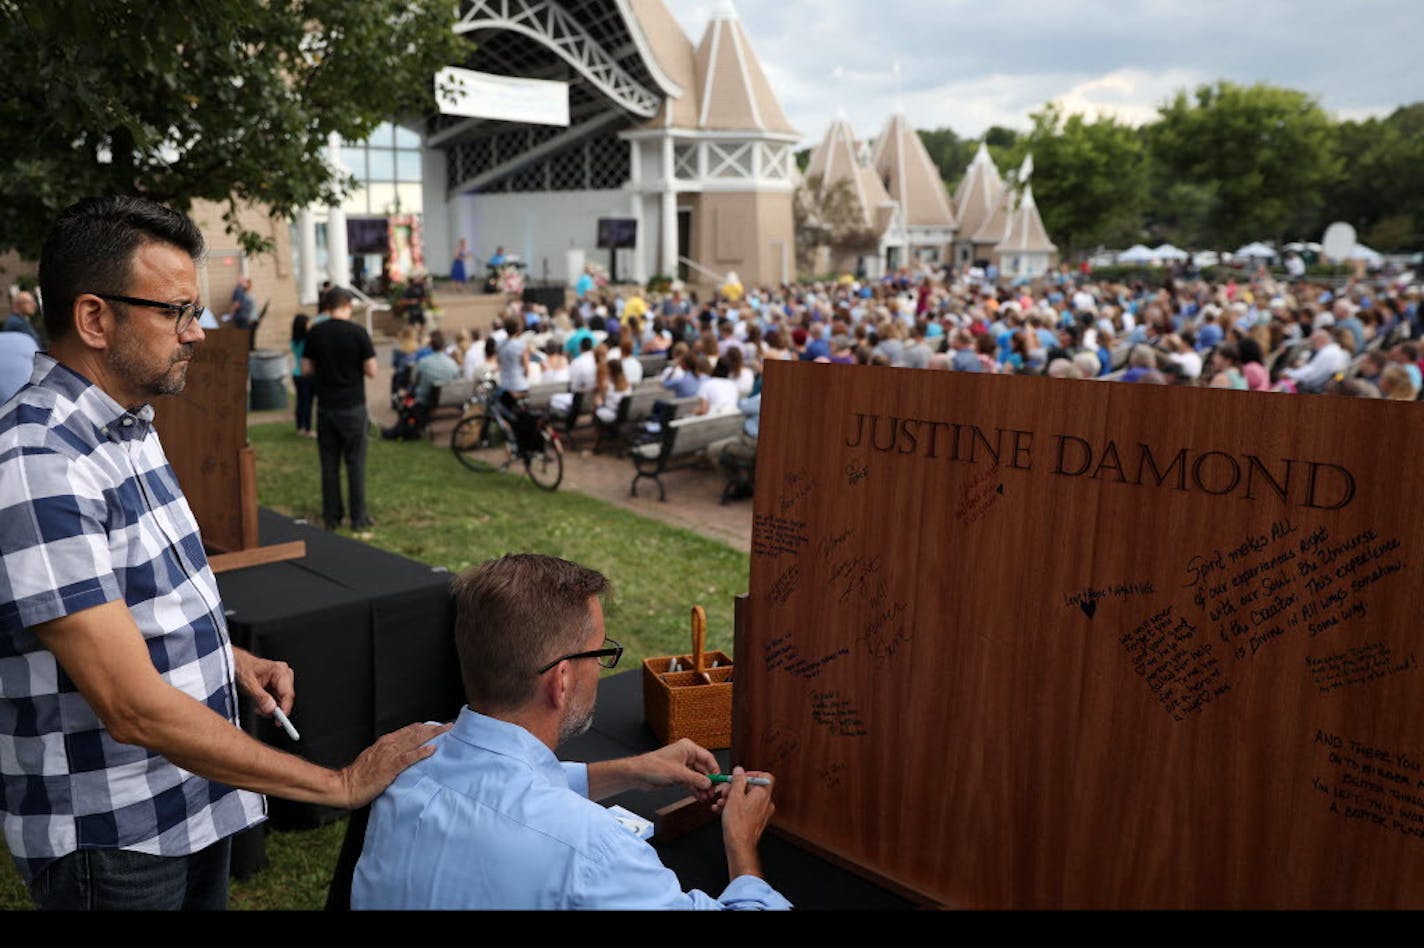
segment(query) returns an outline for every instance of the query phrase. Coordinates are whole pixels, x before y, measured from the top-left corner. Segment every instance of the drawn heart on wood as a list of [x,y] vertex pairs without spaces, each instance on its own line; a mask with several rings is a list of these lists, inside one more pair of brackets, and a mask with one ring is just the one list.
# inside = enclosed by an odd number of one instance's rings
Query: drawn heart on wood
[[1087,600],[1079,603],[1081,609],[1086,616],[1091,620],[1095,615],[1097,607],[1097,600]]

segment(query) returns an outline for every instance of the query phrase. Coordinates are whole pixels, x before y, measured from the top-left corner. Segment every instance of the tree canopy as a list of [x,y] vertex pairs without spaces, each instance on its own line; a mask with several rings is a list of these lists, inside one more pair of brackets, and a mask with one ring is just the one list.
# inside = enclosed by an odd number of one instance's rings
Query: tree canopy
[[331,133],[359,142],[384,119],[435,112],[433,76],[439,69],[465,59],[464,40],[452,31],[453,6],[437,0],[191,0],[182,4],[126,0],[104,2],[0,0],[0,55],[8,66],[0,91],[0,247],[36,257],[45,230],[57,211],[83,196],[114,193],[141,194],[185,211],[200,198],[227,203],[227,226],[250,251],[263,247],[263,237],[237,227],[237,208],[250,201],[286,218],[310,203],[335,201],[345,182],[334,181],[323,152]]
[[1191,100],[1184,91],[1159,110],[1160,119],[1147,129],[1159,191],[1170,185],[1186,185],[1194,189],[1213,188],[1213,201],[1205,213],[1205,233],[1222,245],[1236,245],[1265,237],[1278,238],[1293,234],[1314,223],[1324,203],[1324,189],[1340,173],[1331,120],[1315,101],[1302,92],[1259,84],[1247,88],[1225,81],[1199,87]]
[[[1243,86],[1223,81],[1180,92],[1160,107],[1156,120],[1136,129],[1110,119],[1068,115],[1051,103],[1032,116],[1033,128],[1024,136],[996,126],[983,136],[1000,168],[1011,175],[1028,152],[1034,156],[1033,189],[1048,232],[1066,253],[1100,246],[1169,240],[1182,246],[1228,248],[1256,239],[1318,239],[1330,221],[1343,220],[1355,226],[1365,242],[1384,252],[1419,248],[1424,220],[1424,102],[1405,106],[1386,118],[1337,122],[1308,94],[1265,84]],[[942,128],[919,133],[948,187],[954,188],[978,144]]]
[[1147,203],[1149,182],[1146,145],[1135,129],[1105,117],[1092,121],[1076,114],[1065,116],[1060,108],[1051,104],[1032,116],[1033,128],[1006,153],[1007,168],[1017,169],[1027,153],[1033,156],[1032,186],[1048,233],[1067,246],[1122,245],[1136,241],[1141,219]]

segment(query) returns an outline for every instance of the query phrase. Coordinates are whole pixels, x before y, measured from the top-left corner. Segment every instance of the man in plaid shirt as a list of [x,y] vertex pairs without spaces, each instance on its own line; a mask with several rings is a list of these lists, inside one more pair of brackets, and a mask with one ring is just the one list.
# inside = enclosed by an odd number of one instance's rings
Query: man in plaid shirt
[[265,819],[264,793],[343,808],[361,806],[431,748],[422,745],[441,729],[419,724],[387,736],[341,771],[327,770],[253,740],[238,728],[237,688],[253,698],[260,714],[293,707],[292,669],[230,647],[219,593],[191,513],[152,426],[151,398],[183,390],[188,362],[203,339],[195,262],[203,252],[203,237],[187,217],[143,199],[86,199],[63,212],[41,250],[40,280],[51,350],[36,355],[31,382],[0,408],[0,807],[6,843],[40,908],[212,908],[225,906],[230,836]]

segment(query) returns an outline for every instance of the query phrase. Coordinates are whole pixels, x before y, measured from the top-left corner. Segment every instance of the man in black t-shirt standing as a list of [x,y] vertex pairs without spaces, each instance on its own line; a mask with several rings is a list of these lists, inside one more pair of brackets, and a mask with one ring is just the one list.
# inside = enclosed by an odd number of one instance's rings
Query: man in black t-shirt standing
[[377,362],[372,341],[364,328],[351,322],[353,294],[340,286],[329,291],[325,300],[331,317],[313,326],[308,333],[302,361],[303,374],[314,377],[314,389],[317,405],[317,431],[321,465],[323,523],[329,531],[339,526],[343,518],[339,465],[344,460],[347,471],[350,519],[353,530],[364,530],[374,525],[365,503],[364,470],[369,428],[365,397],[365,380],[376,376]]

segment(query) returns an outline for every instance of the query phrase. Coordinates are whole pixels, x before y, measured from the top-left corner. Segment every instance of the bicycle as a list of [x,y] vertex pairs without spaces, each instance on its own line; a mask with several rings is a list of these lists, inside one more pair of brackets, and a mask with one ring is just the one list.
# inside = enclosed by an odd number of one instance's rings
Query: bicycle
[[[546,415],[528,411],[526,407],[507,393],[500,392],[492,382],[485,382],[467,404],[463,417],[451,432],[450,448],[463,466],[478,473],[508,470],[516,460],[522,462],[525,472],[537,487],[550,491],[557,489],[563,477],[563,447],[561,437]],[[503,464],[495,465],[476,454],[501,444],[505,446],[507,453]],[[504,410],[496,410],[501,403]]]

